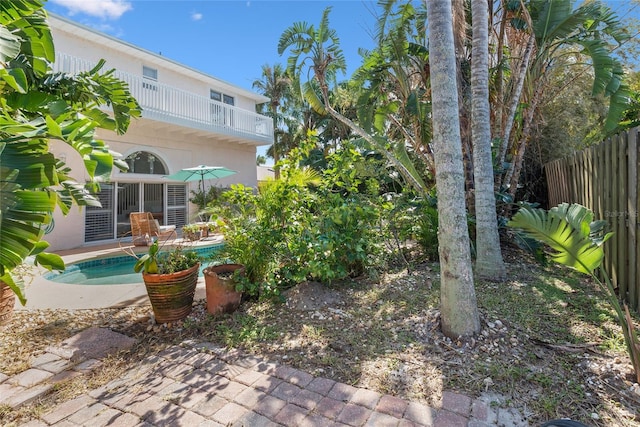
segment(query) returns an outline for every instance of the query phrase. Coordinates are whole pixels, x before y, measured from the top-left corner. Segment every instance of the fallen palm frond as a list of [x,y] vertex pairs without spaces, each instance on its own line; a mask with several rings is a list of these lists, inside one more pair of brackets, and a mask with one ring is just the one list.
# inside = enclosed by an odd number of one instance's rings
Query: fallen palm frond
[[560,344],[556,344],[538,339],[534,338],[531,338],[531,341],[537,345],[554,350],[572,353],[584,353],[584,351],[588,351],[597,354],[601,354],[601,352],[597,351],[598,343],[572,344],[568,343]]

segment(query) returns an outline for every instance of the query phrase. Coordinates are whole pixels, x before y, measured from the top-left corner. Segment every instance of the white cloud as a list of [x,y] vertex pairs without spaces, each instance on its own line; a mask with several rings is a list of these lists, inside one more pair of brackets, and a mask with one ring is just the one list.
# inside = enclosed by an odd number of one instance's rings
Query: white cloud
[[204,14],[196,12],[192,12],[191,17],[192,20],[194,21],[198,21],[202,19]]
[[95,17],[106,19],[118,19],[126,12],[132,9],[132,6],[130,2],[126,0],[51,0],[52,2],[68,9],[68,14],[73,15],[80,13]]

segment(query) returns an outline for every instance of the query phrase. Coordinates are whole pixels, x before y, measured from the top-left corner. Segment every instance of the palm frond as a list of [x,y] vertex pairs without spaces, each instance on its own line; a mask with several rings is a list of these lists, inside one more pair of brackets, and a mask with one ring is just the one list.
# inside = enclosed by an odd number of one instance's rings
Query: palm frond
[[302,89],[303,95],[311,107],[319,114],[326,115],[327,111],[322,101],[318,95],[313,84],[308,81],[302,84]]
[[[532,237],[542,242],[550,248],[548,254],[552,260],[575,269],[583,273],[590,274],[601,265],[604,253],[600,243],[592,238],[592,215],[586,207],[578,204],[563,204],[548,211],[541,209],[522,208],[509,222],[508,226],[521,230]],[[607,234],[602,238],[606,240],[611,234]]]

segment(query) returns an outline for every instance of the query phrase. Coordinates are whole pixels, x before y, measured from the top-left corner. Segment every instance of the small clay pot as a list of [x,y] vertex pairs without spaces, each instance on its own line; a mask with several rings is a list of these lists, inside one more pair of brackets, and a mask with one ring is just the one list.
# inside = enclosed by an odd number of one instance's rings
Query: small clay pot
[[237,292],[235,289],[236,282],[233,276],[236,270],[241,270],[240,274],[244,274],[244,266],[239,264],[224,264],[220,265],[207,267],[203,271],[205,280],[207,311],[211,314],[231,313],[239,307],[242,296],[242,292]]

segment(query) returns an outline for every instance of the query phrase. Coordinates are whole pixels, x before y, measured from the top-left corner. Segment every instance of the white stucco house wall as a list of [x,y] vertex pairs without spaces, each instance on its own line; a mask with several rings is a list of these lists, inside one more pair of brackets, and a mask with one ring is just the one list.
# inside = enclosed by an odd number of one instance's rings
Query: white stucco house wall
[[260,165],[258,166],[257,167],[257,179],[258,183],[269,180],[270,179],[275,179],[275,174],[274,167],[272,166],[266,166]]
[[[46,237],[53,251],[116,241],[130,232],[128,216],[130,212],[151,212],[162,224],[180,227],[195,218],[195,206],[189,204],[190,190],[197,190],[198,182],[187,183],[168,180],[166,176],[185,168],[201,165],[221,166],[237,171],[235,175],[215,181],[207,181],[207,185],[226,186],[237,182],[254,188],[257,184],[256,147],[273,143],[273,124],[271,119],[256,113],[256,105],[266,102],[267,98],[156,54],[50,13],[49,20],[56,50],[54,70],[74,73],[91,69],[101,58],[107,61],[103,70],[115,69],[117,77],[126,81],[143,110],[141,119],[133,119],[127,133],[121,137],[110,131],[99,131],[97,137],[125,158],[130,167],[129,172],[113,171],[110,182],[102,185],[100,196],[102,208],[74,209],[64,218],[58,211],[54,218],[55,226]],[[68,145],[56,143],[52,150],[76,172],[84,169],[80,157]],[[80,182],[87,177],[74,175]]]

